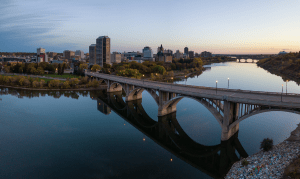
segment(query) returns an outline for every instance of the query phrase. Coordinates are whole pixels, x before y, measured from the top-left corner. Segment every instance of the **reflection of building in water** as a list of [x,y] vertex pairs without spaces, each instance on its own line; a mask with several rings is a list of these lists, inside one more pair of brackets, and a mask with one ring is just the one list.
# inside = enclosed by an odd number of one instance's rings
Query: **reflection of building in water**
[[97,102],[97,108],[98,110],[106,115],[109,115],[111,112],[110,106],[109,108],[102,100],[98,99]]

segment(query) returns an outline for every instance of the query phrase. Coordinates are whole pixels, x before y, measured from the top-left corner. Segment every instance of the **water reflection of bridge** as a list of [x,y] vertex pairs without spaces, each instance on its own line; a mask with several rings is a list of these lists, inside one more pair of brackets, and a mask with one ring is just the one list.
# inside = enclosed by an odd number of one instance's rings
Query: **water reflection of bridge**
[[238,132],[233,135],[229,140],[223,141],[220,144],[212,146],[206,146],[196,142],[189,137],[181,127],[176,118],[176,112],[163,116],[158,116],[158,122],[149,117],[142,105],[142,99],[124,102],[121,92],[108,93],[104,90],[93,94],[93,98],[97,97],[97,109],[105,114],[109,114],[111,109],[113,111],[158,144],[179,158],[205,173],[214,178],[223,178],[233,163],[239,160],[239,156],[237,156],[236,151],[243,157],[247,157],[248,156],[238,139]]

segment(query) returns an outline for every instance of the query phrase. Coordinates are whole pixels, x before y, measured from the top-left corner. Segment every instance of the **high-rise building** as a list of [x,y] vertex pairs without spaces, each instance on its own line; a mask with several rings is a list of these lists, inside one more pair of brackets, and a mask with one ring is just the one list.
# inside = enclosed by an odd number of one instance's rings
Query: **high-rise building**
[[185,47],[184,50],[184,54],[188,55],[188,51],[189,53],[188,48],[189,47]]
[[66,49],[63,53],[64,58],[66,59],[70,59],[75,57],[75,52],[73,51],[67,50]]
[[103,67],[104,64],[109,64],[111,63],[110,58],[110,38],[107,36],[101,36],[96,39],[96,63],[102,67]]
[[91,44],[89,47],[89,66],[91,66],[95,64],[96,64],[96,44]]
[[194,51],[189,51],[188,54],[189,58],[194,58]]
[[80,50],[76,50],[75,52],[75,56],[78,56],[82,59],[84,59],[84,52]]
[[117,52],[113,52],[111,55],[111,60],[110,58],[111,62],[112,63],[121,63],[121,53]]
[[144,46],[143,53],[143,57],[146,58],[153,58],[153,53],[151,48],[147,46],[145,48]]

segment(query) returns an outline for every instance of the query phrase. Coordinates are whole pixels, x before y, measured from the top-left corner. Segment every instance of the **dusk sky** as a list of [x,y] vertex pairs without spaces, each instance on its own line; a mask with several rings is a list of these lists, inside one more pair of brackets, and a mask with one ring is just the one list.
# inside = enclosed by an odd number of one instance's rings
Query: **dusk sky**
[[63,52],[65,50],[82,50],[88,53],[88,46],[95,43],[97,36],[108,35],[111,39],[111,51],[142,51],[144,46],[150,46],[156,54],[157,47],[163,44],[164,48],[183,51],[185,46],[196,52],[209,51],[215,54],[246,54],[277,53],[282,50],[289,51],[300,51],[300,0],[253,0],[249,1],[239,0],[213,0],[209,1],[199,0],[180,1],[176,0],[104,0],[0,0],[0,52],[36,52],[37,47],[42,47],[49,51]]

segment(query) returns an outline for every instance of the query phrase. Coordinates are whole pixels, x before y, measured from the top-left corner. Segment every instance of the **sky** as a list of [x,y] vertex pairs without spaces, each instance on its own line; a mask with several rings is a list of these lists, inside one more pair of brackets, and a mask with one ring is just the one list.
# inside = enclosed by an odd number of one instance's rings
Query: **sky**
[[0,0],[0,52],[35,52],[40,46],[48,51],[62,52],[66,50],[82,50],[87,53],[90,44],[95,44],[97,37],[105,35],[111,37],[111,51],[141,51],[146,46],[150,46],[155,54],[161,43],[165,49],[178,50],[182,52],[186,46],[191,50],[196,52],[209,51],[215,54],[273,54],[283,50],[290,52],[300,51],[300,0],[227,0],[188,0],[184,1],[172,0],[79,0]]

